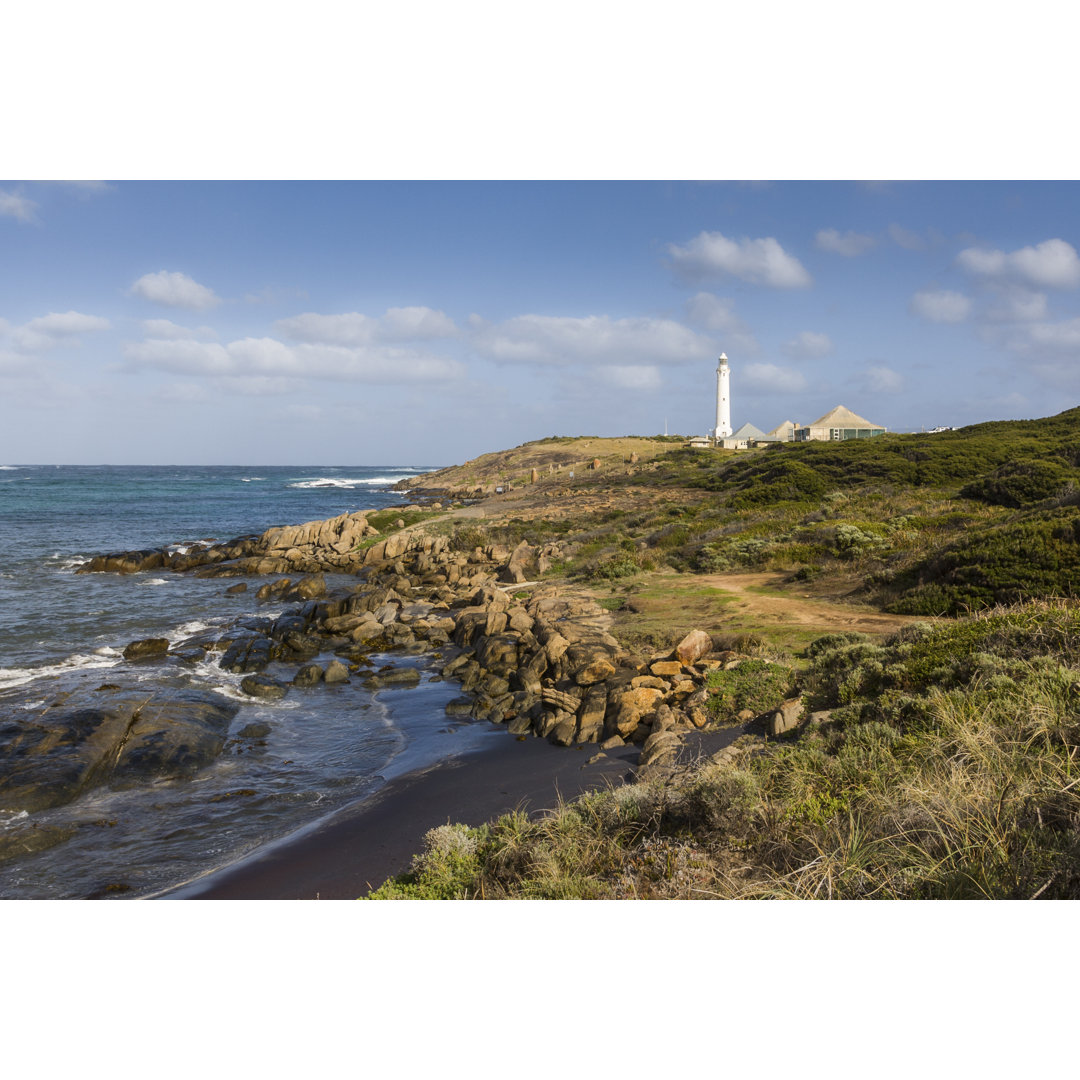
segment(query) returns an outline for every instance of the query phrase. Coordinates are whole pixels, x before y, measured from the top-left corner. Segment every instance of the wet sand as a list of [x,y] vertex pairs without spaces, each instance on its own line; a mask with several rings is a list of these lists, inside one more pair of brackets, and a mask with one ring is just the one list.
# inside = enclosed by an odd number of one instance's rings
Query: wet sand
[[598,751],[596,745],[568,750],[531,737],[520,743],[503,730],[492,728],[490,745],[393,780],[369,799],[341,811],[315,827],[259,851],[240,862],[163,895],[164,899],[354,899],[408,868],[413,854],[420,850],[425,832],[448,821],[476,825],[517,808],[536,813],[556,806],[559,796],[569,799],[586,790],[621,783],[637,760],[639,748],[630,746],[613,750],[591,766],[584,763]]
[[[595,745],[571,749],[553,746],[531,736],[520,742],[502,729],[492,728],[490,745],[393,780],[371,798],[341,811],[319,825],[259,851],[239,863],[164,894],[163,899],[257,900],[262,899],[356,899],[409,866],[412,855],[421,849],[423,835],[433,827],[450,822],[478,825],[514,808],[537,814],[587,790],[620,785],[635,767],[641,748],[628,746],[612,750],[591,766],[584,763],[598,751]],[[682,757],[685,761],[704,753],[713,753],[743,733],[741,728],[688,738]]]

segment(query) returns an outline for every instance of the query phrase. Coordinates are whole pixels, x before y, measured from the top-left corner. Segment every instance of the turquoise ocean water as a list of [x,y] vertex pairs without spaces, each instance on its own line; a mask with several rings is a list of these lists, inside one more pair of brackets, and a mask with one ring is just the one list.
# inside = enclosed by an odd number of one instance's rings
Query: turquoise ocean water
[[292,524],[408,502],[390,485],[436,466],[67,467],[0,466],[0,724],[41,709],[70,692],[88,692],[109,679],[217,690],[241,704],[231,732],[257,719],[272,727],[263,747],[234,745],[193,780],[161,782],[142,790],[91,792],[70,805],[30,815],[0,808],[0,829],[19,830],[42,824],[72,831],[69,839],[45,851],[0,863],[0,898],[155,895],[236,859],[372,791],[391,776],[439,759],[481,737],[481,725],[448,723],[442,707],[457,691],[426,672],[418,689],[369,693],[357,683],[292,692],[280,703],[258,703],[239,692],[240,676],[220,671],[214,655],[195,667],[126,664],[120,652],[131,639],[163,635],[175,643],[212,632],[247,616],[278,614],[253,599],[257,578],[245,594],[225,596],[232,579],[207,580],[160,570],[127,576],[74,573],[93,554],[258,533],[273,525]]

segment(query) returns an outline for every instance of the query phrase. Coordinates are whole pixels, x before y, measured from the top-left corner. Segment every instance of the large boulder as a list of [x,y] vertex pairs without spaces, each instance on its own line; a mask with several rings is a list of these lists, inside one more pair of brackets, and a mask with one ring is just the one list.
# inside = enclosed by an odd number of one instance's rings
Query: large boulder
[[712,651],[713,645],[710,635],[703,630],[693,630],[680,641],[675,650],[675,656],[683,665],[691,665]]
[[160,659],[167,653],[170,643],[167,638],[149,638],[131,642],[123,651],[123,657],[128,660]]
[[662,691],[651,688],[642,687],[635,689],[625,690],[619,693],[614,703],[613,734],[617,734],[625,738],[634,732],[645,715],[652,711],[663,696]]
[[154,693],[118,693],[103,704],[96,702],[92,706],[68,705],[46,710],[28,720],[8,721],[0,726],[0,809],[34,811],[67,804],[87,790],[106,784],[128,787],[160,778],[186,778],[215,758],[224,745],[228,726],[239,707],[216,694],[191,691],[165,690]]

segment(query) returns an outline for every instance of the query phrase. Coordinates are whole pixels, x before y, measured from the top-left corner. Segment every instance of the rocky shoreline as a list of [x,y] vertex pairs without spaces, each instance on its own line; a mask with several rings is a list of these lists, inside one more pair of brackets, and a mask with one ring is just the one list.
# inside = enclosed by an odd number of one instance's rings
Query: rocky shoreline
[[[595,745],[598,754],[627,744],[639,747],[638,778],[673,768],[684,734],[709,726],[706,680],[711,669],[740,664],[738,653],[715,653],[708,633],[691,630],[673,651],[641,659],[628,653],[610,633],[612,618],[584,589],[537,580],[560,554],[560,544],[454,550],[450,540],[412,526],[382,537],[362,511],[233,540],[100,555],[78,571],[114,573],[166,570],[216,578],[284,574],[255,593],[260,600],[293,603],[279,617],[242,620],[224,634],[172,643],[163,638],[132,642],[123,655],[142,664],[194,663],[217,655],[221,669],[243,675],[242,690],[253,698],[280,699],[293,687],[360,679],[368,689],[415,684],[420,676],[414,666],[373,666],[372,653],[426,654],[443,677],[459,681],[462,693],[447,706],[447,713],[498,723],[520,739],[531,735],[561,746]],[[0,800],[7,809],[32,810],[61,805],[96,786],[138,785],[163,778],[189,777],[220,755],[238,706],[217,694],[161,688],[135,695],[130,688],[105,683],[84,700],[62,700],[29,719],[9,721],[0,735]],[[771,717],[772,734],[795,724],[802,709],[796,700]],[[292,683],[263,674],[270,663],[296,665]],[[358,583],[328,586],[327,575],[352,575]],[[255,740],[265,733],[250,725],[235,736]],[[312,659],[329,651],[338,658],[323,666]]]

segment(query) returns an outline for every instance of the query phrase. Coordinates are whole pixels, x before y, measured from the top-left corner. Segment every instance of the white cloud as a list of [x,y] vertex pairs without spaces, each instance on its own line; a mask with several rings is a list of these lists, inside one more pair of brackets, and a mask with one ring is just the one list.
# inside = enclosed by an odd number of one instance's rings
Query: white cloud
[[715,343],[673,320],[638,317],[613,320],[606,316],[569,317],[530,315],[516,316],[497,325],[471,320],[473,346],[482,355],[500,362],[557,365],[585,363],[631,366],[699,360],[712,356],[716,350]]
[[734,241],[717,232],[703,232],[684,246],[669,244],[667,248],[675,272],[684,279],[693,281],[728,274],[750,283],[779,288],[796,288],[812,285],[812,278],[799,261],[784,250],[774,237]]
[[887,228],[891,239],[899,246],[908,250],[926,250],[927,242],[920,235],[897,224],[893,223]]
[[868,366],[864,371],[862,381],[865,388],[868,392],[879,394],[896,393],[903,389],[905,381],[901,374],[883,365]]
[[1001,301],[987,310],[986,317],[993,321],[1002,322],[1020,322],[1045,320],[1048,314],[1046,294],[1039,292],[1034,292],[1022,286],[1016,285],[1003,285],[996,287]]
[[937,291],[921,291],[913,295],[909,305],[911,313],[934,323],[962,323],[969,315],[971,308],[971,300],[962,294],[946,290]]
[[876,240],[872,235],[860,234],[850,230],[842,234],[834,228],[829,228],[818,231],[815,237],[816,244],[819,249],[848,257],[858,256],[873,248],[876,244]]
[[[272,338],[245,338],[224,345],[190,340],[148,340],[127,345],[124,350],[129,370],[150,369],[182,374],[244,379],[278,377],[297,379],[307,378],[389,384],[454,380],[464,377],[464,366],[456,361],[403,348],[387,347],[351,348],[342,346],[309,344],[289,345]],[[280,385],[263,381],[258,392],[280,392]]]
[[426,340],[456,336],[458,331],[453,321],[442,312],[421,306],[389,308],[385,314],[378,318],[355,312],[328,315],[310,312],[276,321],[275,330],[291,340],[300,342],[357,346],[380,342],[411,340]]
[[133,294],[155,303],[173,307],[180,307],[192,310],[202,310],[214,307],[221,302],[212,290],[200,284],[182,272],[162,270],[156,273],[146,274],[133,283],[129,291]]
[[724,351],[728,352],[755,355],[760,351],[760,346],[750,329],[735,312],[733,299],[714,295],[706,292],[699,292],[686,303],[687,316],[690,321],[709,330],[724,333]]
[[291,340],[302,342],[335,344],[348,346],[367,345],[375,339],[377,320],[369,316],[356,312],[330,315],[307,313],[277,321],[274,325],[275,330]]
[[17,220],[29,223],[33,221],[35,217],[34,212],[38,204],[20,194],[0,190],[0,216],[8,216],[13,217]]
[[149,319],[142,321],[143,332],[147,337],[162,339],[188,339],[217,338],[217,332],[208,326],[193,328],[179,325],[167,319]]
[[599,378],[619,388],[633,390],[656,390],[662,385],[661,371],[654,365],[605,365],[595,370]]
[[782,347],[787,355],[797,358],[818,358],[823,357],[833,351],[833,343],[827,334],[810,331],[803,331]]
[[53,313],[33,319],[11,332],[12,342],[18,348],[29,351],[39,351],[63,344],[67,345],[76,344],[79,334],[108,330],[112,326],[107,319],[72,311],[64,313]]
[[1051,349],[1068,351],[1080,349],[1080,318],[1074,318],[1060,323],[1036,323],[1027,328],[1027,337],[1032,345]]
[[781,394],[792,394],[804,391],[807,386],[807,380],[801,371],[768,363],[752,363],[732,374],[733,392],[740,392],[744,390]]
[[1074,247],[1066,241],[1056,238],[1008,253],[995,249],[967,248],[960,252],[956,260],[957,264],[971,273],[987,277],[1014,277],[1037,286],[1059,288],[1073,288],[1080,285],[1080,260]]
[[414,340],[450,337],[457,335],[457,328],[453,321],[443,312],[420,306],[390,308],[380,320],[380,336],[386,340]]

